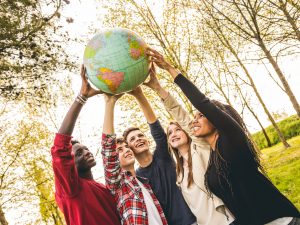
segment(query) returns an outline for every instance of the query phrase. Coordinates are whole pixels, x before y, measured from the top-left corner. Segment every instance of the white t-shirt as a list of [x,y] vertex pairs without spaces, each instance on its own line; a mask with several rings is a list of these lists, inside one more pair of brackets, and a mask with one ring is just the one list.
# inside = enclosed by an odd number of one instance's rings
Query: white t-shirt
[[159,213],[149,192],[144,186],[137,178],[137,182],[141,188],[144,199],[144,201],[146,205],[147,210],[148,220],[149,225],[163,225],[163,223],[162,221]]

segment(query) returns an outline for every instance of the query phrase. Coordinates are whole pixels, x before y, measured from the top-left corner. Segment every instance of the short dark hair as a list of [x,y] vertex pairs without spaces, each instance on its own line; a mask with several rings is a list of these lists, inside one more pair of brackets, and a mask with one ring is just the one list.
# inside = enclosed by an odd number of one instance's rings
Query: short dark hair
[[124,138],[123,137],[120,137],[116,138],[116,144],[122,144],[122,143],[126,142]]
[[131,127],[127,128],[123,133],[123,136],[124,140],[127,140],[127,136],[128,136],[130,132],[137,130],[140,130],[140,128],[136,127]]
[[71,142],[72,146],[76,144],[80,144],[80,142],[78,140],[74,139],[72,139]]

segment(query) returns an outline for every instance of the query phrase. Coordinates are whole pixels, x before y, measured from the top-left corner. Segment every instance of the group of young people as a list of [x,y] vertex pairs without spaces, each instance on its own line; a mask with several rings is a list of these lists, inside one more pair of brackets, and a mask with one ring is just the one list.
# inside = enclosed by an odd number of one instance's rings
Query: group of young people
[[[207,98],[197,87],[176,69],[156,50],[148,48],[146,53],[151,61],[150,80],[145,84],[160,96],[165,107],[175,120],[164,130],[140,87],[128,93],[135,97],[145,117],[156,145],[154,151],[150,149],[149,140],[138,127],[131,127],[125,130],[122,137],[116,137],[114,129],[114,107],[121,95],[105,95],[105,111],[102,135],[102,155],[105,177],[105,185],[97,182],[93,178],[91,168],[96,165],[95,159],[87,147],[75,141],[71,137],[78,115],[87,99],[102,92],[92,88],[87,81],[84,66],[81,70],[82,86],[79,94],[71,106],[56,136],[51,150],[55,177],[56,200],[65,217],[67,224],[82,225],[116,225],[120,224],[129,225],[262,225],[300,225],[299,210],[284,196],[279,191],[264,174],[256,151],[247,133],[242,119],[232,107]],[[159,82],[156,76],[155,65],[167,71],[197,111],[193,119],[189,114]],[[134,168],[135,160],[139,165],[138,169]]]

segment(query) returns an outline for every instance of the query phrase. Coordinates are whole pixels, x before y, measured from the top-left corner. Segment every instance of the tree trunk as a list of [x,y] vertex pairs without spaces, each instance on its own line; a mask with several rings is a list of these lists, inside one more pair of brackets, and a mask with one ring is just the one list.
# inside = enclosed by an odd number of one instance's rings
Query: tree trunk
[[[270,138],[269,138],[267,133],[263,126],[258,117],[248,103],[247,100],[242,93],[241,89],[238,87],[237,87],[240,95],[244,102],[246,106],[256,120],[261,128],[262,131],[265,138],[267,142],[267,146],[270,147],[271,147],[271,143]],[[235,80],[236,87],[237,85],[237,83]],[[254,140],[253,141],[254,143]]]
[[267,146],[270,147],[271,147],[271,143],[270,138],[269,138],[267,133],[260,121],[256,114],[255,113],[251,108],[245,100],[245,103],[248,109],[256,120],[261,128],[262,131],[265,138],[267,142]]
[[286,4],[283,3],[282,0],[278,1],[280,2],[281,6],[279,7],[282,12],[283,12],[286,17],[288,22],[292,27],[292,28],[295,32],[297,38],[300,42],[300,32],[297,26],[296,22],[291,16],[288,11],[286,7]]
[[257,40],[259,45],[267,57],[269,61],[273,67],[275,71],[282,83],[284,87],[286,93],[290,99],[297,114],[300,119],[300,106],[289,85],[283,73],[276,62],[271,54],[267,49],[262,39],[258,38],[258,40]]
[[287,142],[283,134],[280,130],[278,126],[273,118],[271,114],[267,108],[256,87],[252,78],[249,73],[247,69],[244,65],[240,60],[238,57],[237,59],[247,76],[256,95],[264,110],[272,124],[278,135],[281,141],[285,147],[286,148],[290,147],[290,146]]
[[0,206],[0,225],[8,225],[8,223],[5,217],[5,215],[3,211],[1,204]]
[[[242,68],[248,78],[255,93],[264,110],[272,124],[278,135],[285,148],[291,147],[290,146],[287,142],[283,134],[280,130],[272,116],[265,104],[257,89],[255,84],[249,72],[239,57],[237,53],[231,45],[227,39],[224,35],[220,27],[216,24],[218,32],[214,29],[211,26],[211,28],[215,33],[223,45],[230,50],[230,51],[234,56],[237,60],[239,64]],[[214,20],[216,19],[214,18],[213,18]]]

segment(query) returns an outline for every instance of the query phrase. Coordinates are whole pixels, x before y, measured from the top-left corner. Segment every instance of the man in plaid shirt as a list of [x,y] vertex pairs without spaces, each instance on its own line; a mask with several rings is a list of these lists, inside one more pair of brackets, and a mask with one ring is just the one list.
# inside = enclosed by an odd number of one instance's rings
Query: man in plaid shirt
[[134,166],[135,159],[132,151],[125,142],[121,139],[116,140],[113,123],[114,117],[114,106],[119,96],[111,96],[105,95],[105,101],[106,103],[102,139],[102,155],[105,172],[105,178],[107,187],[115,197],[117,204],[117,208],[121,218],[121,223],[124,225],[167,225],[167,221],[162,209],[149,184],[148,183],[148,179],[136,176]]

